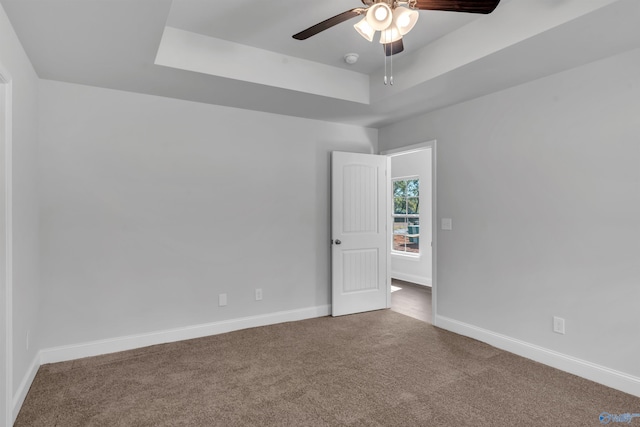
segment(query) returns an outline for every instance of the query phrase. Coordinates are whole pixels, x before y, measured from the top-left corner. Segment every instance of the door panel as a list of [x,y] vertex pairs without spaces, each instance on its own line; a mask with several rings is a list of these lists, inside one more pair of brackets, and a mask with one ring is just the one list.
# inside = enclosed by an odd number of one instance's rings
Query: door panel
[[364,249],[362,250],[342,250],[343,275],[342,280],[342,292],[345,293],[369,290],[378,290],[378,259],[379,255],[377,249]]
[[389,307],[388,264],[388,251],[390,239],[386,230],[387,202],[388,187],[387,172],[389,165],[389,157],[354,153],[333,152],[332,158],[332,315],[336,316],[380,309]]

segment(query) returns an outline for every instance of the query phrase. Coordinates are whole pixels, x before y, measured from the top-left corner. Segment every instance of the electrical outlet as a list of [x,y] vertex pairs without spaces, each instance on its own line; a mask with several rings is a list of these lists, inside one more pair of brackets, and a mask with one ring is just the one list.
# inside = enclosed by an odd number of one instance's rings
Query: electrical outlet
[[553,332],[561,334],[565,334],[565,319],[563,318],[558,317],[554,316],[553,319]]
[[227,294],[225,293],[221,294],[219,294],[219,306],[226,306],[227,304]]
[[255,300],[258,301],[262,300],[262,290],[261,288],[257,288],[256,290],[255,288]]

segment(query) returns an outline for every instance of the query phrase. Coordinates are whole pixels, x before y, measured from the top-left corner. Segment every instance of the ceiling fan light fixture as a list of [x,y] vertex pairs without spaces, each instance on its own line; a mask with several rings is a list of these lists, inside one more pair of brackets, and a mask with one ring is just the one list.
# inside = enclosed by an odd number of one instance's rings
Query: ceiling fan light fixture
[[381,30],[380,41],[381,44],[389,44],[397,41],[402,39],[402,35],[399,30],[395,24],[392,24],[386,29],[382,31]]
[[392,23],[393,17],[392,11],[390,7],[385,3],[377,3],[368,8],[365,18],[370,26],[376,31],[381,31],[385,29]]
[[375,30],[371,27],[365,17],[360,21],[353,26],[359,34],[364,38],[370,42],[372,42],[375,34]]
[[395,8],[393,12],[393,22],[396,26],[401,35],[407,34],[416,24],[420,13],[416,10],[409,9],[405,7],[400,6]]

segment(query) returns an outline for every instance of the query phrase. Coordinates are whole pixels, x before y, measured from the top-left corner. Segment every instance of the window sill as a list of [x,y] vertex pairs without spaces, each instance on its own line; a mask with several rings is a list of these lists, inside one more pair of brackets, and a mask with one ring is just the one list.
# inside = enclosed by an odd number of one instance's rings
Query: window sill
[[411,260],[418,261],[419,261],[421,257],[420,253],[416,254],[412,253],[407,253],[395,251],[391,250],[391,256],[393,257]]

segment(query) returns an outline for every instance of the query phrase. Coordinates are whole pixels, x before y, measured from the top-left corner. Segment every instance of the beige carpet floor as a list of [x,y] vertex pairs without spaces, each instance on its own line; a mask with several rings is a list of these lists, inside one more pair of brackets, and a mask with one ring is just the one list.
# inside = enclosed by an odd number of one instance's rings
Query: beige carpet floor
[[[43,365],[39,370],[16,422],[16,426],[415,426],[598,426],[600,413],[640,413],[640,399],[508,353],[388,310],[336,318],[321,318],[244,330],[231,333],[56,364]],[[640,425],[640,419],[633,419],[631,423]]]

